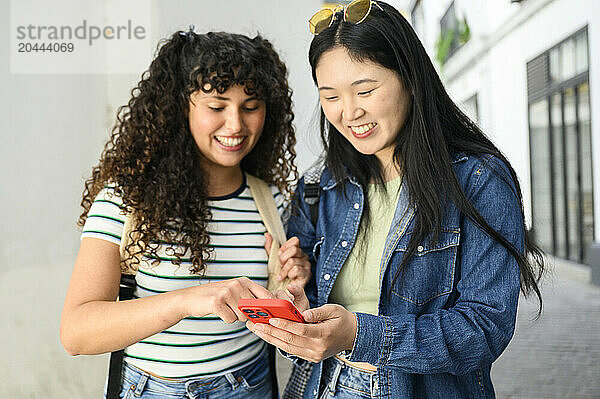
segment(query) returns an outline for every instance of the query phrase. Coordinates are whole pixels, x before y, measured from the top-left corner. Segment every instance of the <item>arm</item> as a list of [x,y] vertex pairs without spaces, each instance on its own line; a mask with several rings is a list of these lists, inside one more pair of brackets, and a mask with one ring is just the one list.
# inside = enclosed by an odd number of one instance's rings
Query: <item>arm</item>
[[[519,269],[516,261],[505,248],[491,238],[466,217],[461,226],[461,255],[459,259],[461,270],[461,279],[457,287],[461,295],[454,306],[417,317],[413,315],[377,316],[356,312],[356,340],[350,344],[347,332],[352,330],[353,324],[348,311],[337,305],[325,305],[302,314],[309,321],[319,321],[313,325],[304,325],[283,320],[274,321],[278,328],[264,326],[260,336],[279,346],[285,351],[313,361],[318,361],[342,350],[351,348],[350,361],[370,363],[378,367],[396,368],[408,373],[440,373],[465,374],[494,361],[506,347],[513,334],[519,290]],[[510,186],[487,167],[480,165],[480,174],[475,174],[466,194],[489,224],[512,243],[519,251],[523,252],[524,232],[519,203]],[[337,319],[339,323],[331,325]]]
[[[461,271],[461,279],[456,287],[460,295],[454,306],[417,317],[413,315],[401,315],[389,317],[378,317],[357,313],[358,337],[349,361],[365,361],[378,366],[396,367],[406,372],[427,374],[445,372],[460,375],[492,363],[505,349],[513,335],[520,286],[518,265],[514,257],[499,243],[494,240],[465,216],[461,224],[460,252],[457,261]],[[498,161],[493,161],[497,174],[492,169],[492,165],[479,164],[466,188],[466,194],[477,210],[493,228],[506,238],[519,252],[524,253],[524,229],[519,201],[514,193],[514,186],[507,185],[508,173]],[[379,349],[378,351],[368,350],[366,343]]]
[[69,354],[97,354],[118,350],[164,330],[186,317],[200,317],[213,313],[229,323],[247,320],[242,312],[237,309],[237,302],[239,298],[273,297],[266,289],[244,277],[182,289],[138,299],[116,302],[120,278],[120,261],[118,245],[101,239],[93,238],[83,238],[70,282],[62,314],[60,334],[63,345]]

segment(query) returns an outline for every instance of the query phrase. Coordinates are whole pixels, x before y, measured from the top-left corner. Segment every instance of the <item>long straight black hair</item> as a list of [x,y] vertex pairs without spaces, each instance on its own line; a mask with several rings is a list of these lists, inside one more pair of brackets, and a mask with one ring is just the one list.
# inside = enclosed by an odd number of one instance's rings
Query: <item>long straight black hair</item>
[[[444,207],[449,201],[486,233],[503,246],[516,260],[520,269],[520,289],[526,296],[534,292],[539,300],[538,317],[542,309],[542,299],[538,284],[545,268],[542,251],[532,242],[530,234],[526,231],[521,190],[516,173],[504,155],[454,103],[448,95],[430,59],[410,24],[395,8],[378,0],[379,9],[375,4],[365,21],[358,24],[344,22],[340,11],[331,26],[313,38],[309,52],[309,60],[312,70],[313,79],[316,85],[316,68],[322,55],[329,50],[340,47],[345,48],[353,59],[360,61],[371,61],[396,72],[407,90],[413,95],[409,115],[395,140],[394,159],[403,172],[403,180],[409,191],[410,204],[416,208],[414,229],[402,262],[392,281],[392,288],[413,255],[419,243],[430,235],[435,242],[440,234]],[[520,204],[522,221],[525,232],[525,253],[519,250],[503,236],[490,226],[465,195],[452,166],[452,156],[461,152],[473,155],[492,154],[507,165]],[[374,155],[360,154],[326,118],[321,108],[320,124],[321,136],[325,150],[325,164],[339,182],[349,175],[357,179],[365,192],[372,181],[383,181],[382,166]],[[491,169],[512,188],[512,184],[499,167],[490,162]],[[363,214],[363,222],[369,222],[369,210],[367,206]]]

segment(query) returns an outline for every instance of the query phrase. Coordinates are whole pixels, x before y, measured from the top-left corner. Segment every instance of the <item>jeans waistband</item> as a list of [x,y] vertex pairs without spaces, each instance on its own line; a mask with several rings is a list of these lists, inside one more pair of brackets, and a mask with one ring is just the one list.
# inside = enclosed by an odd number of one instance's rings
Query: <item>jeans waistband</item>
[[138,397],[144,390],[149,389],[154,392],[169,394],[174,394],[189,395],[193,392],[211,391],[220,387],[229,386],[231,390],[236,390],[246,380],[234,377],[240,373],[243,376],[248,370],[257,370],[251,373],[256,373],[263,369],[263,363],[266,368],[268,362],[266,349],[255,360],[249,364],[227,370],[225,372],[208,376],[204,376],[181,378],[166,378],[153,375],[129,363],[124,363],[123,380],[123,388],[133,390],[134,397]]
[[341,361],[348,365],[348,366],[356,368],[363,371],[370,372],[377,372],[377,367],[374,366],[368,363],[360,362],[353,362],[349,361],[338,355],[333,355],[336,359]]
[[380,392],[379,387],[379,379],[377,371],[368,371],[362,370],[347,364],[335,357],[331,357],[323,362],[323,384],[322,388],[330,391],[333,395],[338,390],[345,390],[351,392],[359,393],[364,397],[378,397]]

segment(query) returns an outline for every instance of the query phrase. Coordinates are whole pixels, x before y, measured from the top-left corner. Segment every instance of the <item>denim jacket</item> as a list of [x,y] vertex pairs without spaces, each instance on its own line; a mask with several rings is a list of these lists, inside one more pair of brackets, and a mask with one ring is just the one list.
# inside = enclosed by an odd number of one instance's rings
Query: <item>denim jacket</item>
[[[409,398],[491,398],[495,396],[490,376],[491,366],[508,344],[513,334],[520,286],[520,274],[517,262],[509,252],[451,204],[444,211],[441,234],[435,243],[427,239],[420,243],[414,256],[406,266],[404,275],[390,285],[406,251],[414,224],[414,210],[410,206],[406,185],[401,192],[379,266],[380,294],[377,315],[356,312],[358,329],[353,348],[347,359],[354,362],[367,362],[377,367],[382,397]],[[364,193],[352,176],[338,183],[325,168],[320,181],[319,218],[315,229],[311,223],[309,206],[301,199],[288,220],[287,237],[297,236],[305,253],[310,255],[313,277],[306,289],[312,308],[326,304],[340,270],[354,246],[364,202]],[[460,153],[453,158],[453,166],[460,184],[469,200],[490,225],[523,253],[524,249],[524,229],[520,204],[515,193],[516,189],[505,164],[494,156],[468,156]],[[317,398],[322,364],[314,366],[304,398]],[[296,194],[302,199],[305,186],[304,177],[299,183]]]

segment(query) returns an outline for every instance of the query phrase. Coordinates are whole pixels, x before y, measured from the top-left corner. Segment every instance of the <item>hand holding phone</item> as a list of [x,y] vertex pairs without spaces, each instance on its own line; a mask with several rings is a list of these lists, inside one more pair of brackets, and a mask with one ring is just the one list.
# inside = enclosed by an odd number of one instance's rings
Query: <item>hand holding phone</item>
[[238,307],[246,316],[251,321],[255,323],[268,323],[270,318],[281,318],[301,323],[306,323],[302,315],[291,302],[283,299],[272,299],[247,298],[238,300]]

